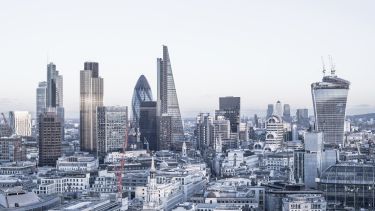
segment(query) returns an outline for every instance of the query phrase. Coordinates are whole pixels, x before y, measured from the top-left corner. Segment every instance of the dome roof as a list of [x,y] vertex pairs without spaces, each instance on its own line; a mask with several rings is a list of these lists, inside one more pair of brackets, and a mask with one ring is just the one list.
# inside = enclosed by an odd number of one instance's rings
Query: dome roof
[[145,76],[143,75],[141,75],[138,80],[136,84],[135,89],[150,89],[150,86]]

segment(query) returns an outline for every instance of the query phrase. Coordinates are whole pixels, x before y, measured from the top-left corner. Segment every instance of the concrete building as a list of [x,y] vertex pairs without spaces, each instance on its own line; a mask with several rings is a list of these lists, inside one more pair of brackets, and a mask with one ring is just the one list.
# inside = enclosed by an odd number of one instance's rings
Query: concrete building
[[284,140],[284,126],[283,121],[281,117],[276,115],[272,115],[271,117],[267,119],[266,126],[266,139],[265,144],[266,142],[264,149],[268,151],[276,151],[276,150],[281,148],[283,144]]
[[30,112],[26,111],[10,111],[9,114],[9,121],[10,127],[11,127],[14,134],[21,136],[31,136],[31,126],[32,128],[31,121],[31,116]]
[[63,124],[60,118],[55,111],[47,111],[40,115],[39,122],[39,161],[38,166],[56,166],[56,162],[58,158],[62,155],[62,136]]
[[11,137],[0,137],[0,162],[14,162],[26,160],[26,151],[25,147],[22,143],[22,141],[21,137],[17,136],[13,136]]
[[323,196],[320,194],[293,194],[289,195],[285,198],[283,198],[283,206],[282,210],[285,211],[326,211],[327,209],[327,203]]
[[85,154],[80,154],[78,153],[72,156],[67,156],[59,157],[57,161],[56,168],[57,170],[62,171],[67,171],[67,172],[71,171],[86,172],[92,172],[97,170],[99,166],[97,158],[96,159],[93,155]]

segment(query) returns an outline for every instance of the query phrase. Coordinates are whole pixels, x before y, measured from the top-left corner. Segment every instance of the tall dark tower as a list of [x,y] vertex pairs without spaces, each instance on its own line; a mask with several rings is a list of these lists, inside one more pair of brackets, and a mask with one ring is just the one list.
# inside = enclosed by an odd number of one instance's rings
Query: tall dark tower
[[163,46],[163,58],[158,58],[157,61],[158,90],[157,97],[157,105],[158,127],[158,140],[160,148],[158,149],[170,149],[175,142],[184,142],[184,132],[178,101],[174,80],[167,46]]
[[220,97],[219,100],[219,110],[222,111],[223,114],[226,119],[230,121],[231,128],[231,132],[233,133],[237,133],[239,129],[240,119],[240,97],[236,97],[231,96],[227,97]]
[[55,167],[57,159],[61,156],[62,152],[62,148],[61,144],[62,140],[62,122],[56,112],[57,111],[49,111],[42,113],[39,117],[39,161],[38,166],[51,166]]

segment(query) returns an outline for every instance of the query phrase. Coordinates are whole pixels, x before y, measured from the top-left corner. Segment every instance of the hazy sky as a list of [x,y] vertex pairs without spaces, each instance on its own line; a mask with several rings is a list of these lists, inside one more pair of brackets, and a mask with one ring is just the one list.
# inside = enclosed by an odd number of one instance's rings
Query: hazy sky
[[338,75],[352,82],[348,101],[349,113],[375,112],[375,1],[316,0],[312,1],[270,1],[172,0],[101,1],[87,0],[42,1],[32,0],[1,0],[0,8],[0,111],[17,110],[26,110],[35,111],[35,90],[39,81],[46,80],[46,64],[48,59],[56,64],[64,79],[64,104],[68,116],[78,116],[79,106],[79,74],[85,60],[100,62],[100,74],[104,79],[105,105],[130,105],[134,86],[139,76],[145,74],[156,98],[156,58],[162,56],[162,44],[168,45],[181,110],[184,117],[192,116],[199,112],[213,111],[218,105],[218,96],[241,96],[243,114],[250,114],[265,110],[268,103],[273,103],[278,100],[291,104],[292,109],[299,107],[312,107],[310,88],[310,83],[321,80],[321,56],[333,55],[336,65]]

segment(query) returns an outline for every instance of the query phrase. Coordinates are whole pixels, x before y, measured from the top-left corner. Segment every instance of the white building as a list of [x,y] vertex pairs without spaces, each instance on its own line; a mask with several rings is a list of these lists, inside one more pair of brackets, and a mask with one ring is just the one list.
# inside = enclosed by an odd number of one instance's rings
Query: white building
[[92,186],[91,191],[97,193],[117,193],[118,190],[117,185],[117,181],[115,173],[108,173],[107,170],[102,170],[104,171],[99,171],[98,177],[95,178],[95,181],[93,185]]
[[90,187],[89,183],[90,175],[89,173],[69,173],[57,174],[51,173],[53,174],[39,175],[37,182],[38,187],[34,192],[38,194],[52,194],[56,193],[75,192],[86,192]]
[[324,197],[319,194],[292,194],[282,200],[282,210],[285,211],[325,211],[327,207],[327,203],[324,198]]
[[281,148],[283,143],[284,137],[284,125],[281,116],[273,115],[267,119],[266,126],[266,143],[264,149],[264,150],[271,151],[276,151],[276,150]]
[[90,155],[86,154],[76,154],[72,156],[65,156],[58,158],[56,166],[57,170],[64,171],[70,171],[89,172],[94,171],[98,169],[99,163],[98,165],[98,160],[94,157]]
[[9,119],[10,125],[12,129],[14,134],[22,136],[31,136],[31,126],[32,128],[31,120],[31,116],[30,112],[26,111],[10,111],[9,114]]

